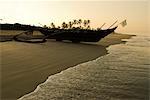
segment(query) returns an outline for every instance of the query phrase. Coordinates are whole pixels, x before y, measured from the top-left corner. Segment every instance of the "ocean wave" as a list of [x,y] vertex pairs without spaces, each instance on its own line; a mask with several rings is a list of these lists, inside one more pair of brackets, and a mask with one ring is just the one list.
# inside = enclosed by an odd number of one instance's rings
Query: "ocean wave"
[[111,46],[107,48],[109,53],[109,54],[100,57],[95,60],[80,64],[71,68],[69,68],[57,74],[48,77],[48,79],[43,83],[37,86],[37,87],[34,92],[32,92],[18,99],[19,100],[63,100],[71,100],[69,99],[76,100],[130,100],[148,100],[149,96],[148,90],[149,84],[149,68],[150,62],[149,64],[150,58],[149,52],[148,50],[149,48],[147,38],[145,41],[145,37],[136,36],[135,38],[129,39],[127,43],[125,44],[119,44]]

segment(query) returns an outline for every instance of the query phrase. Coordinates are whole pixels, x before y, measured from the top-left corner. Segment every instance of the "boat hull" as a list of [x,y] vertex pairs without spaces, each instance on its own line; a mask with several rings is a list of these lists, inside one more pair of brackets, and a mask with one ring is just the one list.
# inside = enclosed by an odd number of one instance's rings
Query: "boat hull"
[[41,43],[46,42],[46,41],[45,37],[41,38],[36,38],[38,37],[33,36],[33,30],[28,30],[30,31],[26,31],[21,33],[14,36],[13,35],[13,40],[20,42],[33,43]]
[[114,30],[118,27],[115,27],[111,29],[96,31],[90,30],[86,30],[82,31],[84,30],[80,31],[82,30],[70,31],[62,31],[64,30],[56,32],[55,32],[48,30],[40,30],[41,33],[48,36],[49,39],[56,39],[57,41],[68,40],[72,41],[73,42],[97,42],[101,39],[110,34],[113,32],[114,32]]

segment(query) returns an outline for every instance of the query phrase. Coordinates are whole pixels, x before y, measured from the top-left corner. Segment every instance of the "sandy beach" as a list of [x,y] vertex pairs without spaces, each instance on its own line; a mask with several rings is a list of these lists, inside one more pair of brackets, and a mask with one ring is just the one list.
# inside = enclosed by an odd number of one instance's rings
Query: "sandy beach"
[[70,42],[57,42],[54,40],[48,40],[48,41],[44,43],[34,44],[24,43],[12,41],[8,42],[2,42],[0,43],[1,65],[1,74],[2,76],[1,81],[2,87],[1,92],[2,100],[8,99],[15,100],[20,97],[34,90],[37,86],[38,85],[43,82],[48,78],[48,76],[58,73],[70,67],[72,67],[78,64],[92,60],[96,59],[96,58],[107,54],[106,46],[107,47],[111,45],[119,43],[124,43],[120,40],[123,39],[127,39],[131,37],[131,35],[112,33],[112,34],[103,39],[97,43],[86,43],[74,44]]

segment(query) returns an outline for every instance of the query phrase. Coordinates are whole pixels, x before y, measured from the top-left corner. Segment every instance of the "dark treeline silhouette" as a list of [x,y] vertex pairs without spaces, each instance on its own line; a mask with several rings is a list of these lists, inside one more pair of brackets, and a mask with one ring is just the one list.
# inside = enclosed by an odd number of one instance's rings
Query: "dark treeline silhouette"
[[57,26],[53,23],[51,23],[51,26],[48,26],[44,25],[44,28],[50,28],[63,29],[91,29],[90,26],[90,20],[84,20],[80,19],[78,20],[74,19],[73,21],[69,21],[68,23],[64,22],[60,25],[62,26]]
[[90,30],[91,29],[90,24],[90,20],[83,20],[81,19],[77,20],[75,19],[72,21],[67,22],[69,23],[63,22],[62,23],[60,26],[56,26],[53,22],[49,25],[51,26],[43,25],[41,26],[43,27],[38,26],[34,26],[17,23],[13,24],[7,24],[9,23],[5,24],[0,24],[0,29],[3,30],[33,30],[48,29],[52,29],[57,30],[61,29],[61,30],[76,29],[84,29],[88,30],[86,29]]
[[[75,18],[74,20],[67,22],[62,22],[62,24],[58,26],[54,25],[56,24],[52,22],[51,21],[50,26],[46,25],[43,25],[39,23],[40,25],[41,26],[28,25],[17,23],[11,24],[5,23],[7,24],[0,24],[0,30],[39,30],[44,29],[59,30],[96,30],[92,28],[91,29],[90,23],[92,22],[88,19],[86,20],[80,19],[76,20]],[[101,29],[99,28],[95,29],[97,30]]]
[[16,23],[14,24],[0,24],[0,29],[3,30],[38,30],[42,28],[43,27],[35,26],[27,25]]

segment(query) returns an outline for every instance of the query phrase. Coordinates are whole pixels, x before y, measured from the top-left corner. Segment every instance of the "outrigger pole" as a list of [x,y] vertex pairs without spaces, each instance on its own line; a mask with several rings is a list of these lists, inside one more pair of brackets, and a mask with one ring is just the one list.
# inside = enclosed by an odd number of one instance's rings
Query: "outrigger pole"
[[102,29],[102,27],[107,23],[105,23],[99,28]]
[[114,22],[108,29],[110,29],[113,25],[117,23],[118,20]]

